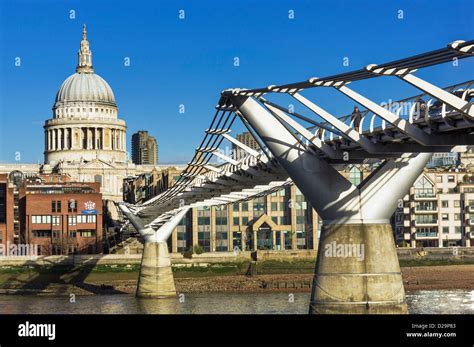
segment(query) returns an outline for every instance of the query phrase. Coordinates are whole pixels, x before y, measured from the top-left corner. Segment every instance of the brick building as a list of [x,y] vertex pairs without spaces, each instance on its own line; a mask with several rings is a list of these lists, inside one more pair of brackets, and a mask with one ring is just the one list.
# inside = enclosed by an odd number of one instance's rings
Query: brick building
[[0,176],[0,234],[2,243],[34,244],[39,246],[38,251],[39,255],[102,253],[103,248],[102,207],[102,196],[99,183],[71,182],[69,176],[56,174],[48,175],[24,175],[19,172]]
[[13,244],[15,239],[19,237],[19,232],[17,233],[17,237],[15,238],[14,231],[14,216],[18,214],[18,205],[15,210],[15,196],[18,197],[18,194],[15,195],[13,183],[10,180],[8,174],[0,174],[0,243],[5,244],[9,243]]

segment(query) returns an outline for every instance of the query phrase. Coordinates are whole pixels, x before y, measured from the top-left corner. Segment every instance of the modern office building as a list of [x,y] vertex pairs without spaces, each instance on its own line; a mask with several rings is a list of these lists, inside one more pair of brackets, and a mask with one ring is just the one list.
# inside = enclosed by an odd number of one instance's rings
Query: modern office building
[[156,139],[152,136],[148,134],[148,131],[141,130],[136,133],[132,135],[132,141],[131,145],[132,153],[132,160],[134,164],[143,165],[154,165],[158,164],[158,145]]
[[[258,143],[251,133],[247,131],[236,135],[236,139],[240,142],[252,149],[259,151],[260,147]],[[245,151],[234,144],[233,143],[232,148],[233,158],[238,159],[236,160],[240,159],[246,155]]]

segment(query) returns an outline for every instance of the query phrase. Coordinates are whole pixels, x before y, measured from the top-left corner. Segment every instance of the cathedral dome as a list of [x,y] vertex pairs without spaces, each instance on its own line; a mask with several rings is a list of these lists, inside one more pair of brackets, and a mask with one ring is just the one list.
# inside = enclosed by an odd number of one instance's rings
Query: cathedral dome
[[57,103],[89,101],[94,102],[99,102],[108,103],[115,106],[115,101],[113,91],[107,82],[96,73],[78,72],[68,77],[62,84],[57,93],[55,101]]
[[75,73],[69,76],[61,85],[56,95],[55,102],[52,109],[53,117],[45,122],[45,163],[73,162],[80,163],[101,160],[108,163],[117,162],[125,163],[126,159],[126,125],[124,121],[118,118],[118,111],[113,92],[108,83],[101,77],[95,73],[92,64],[92,54],[87,37],[85,24],[78,54],[78,62]]

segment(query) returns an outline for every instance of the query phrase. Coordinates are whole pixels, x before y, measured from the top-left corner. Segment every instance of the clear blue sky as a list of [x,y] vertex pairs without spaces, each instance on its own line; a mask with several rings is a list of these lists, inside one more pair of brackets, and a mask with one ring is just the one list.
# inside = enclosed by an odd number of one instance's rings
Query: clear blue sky
[[[257,0],[224,1],[23,1],[0,0],[0,162],[15,162],[15,152],[21,152],[21,162],[43,161],[44,136],[42,126],[45,120],[52,117],[51,110],[57,90],[65,78],[75,71],[82,27],[86,21],[95,71],[108,81],[114,91],[119,110],[119,117],[128,123],[127,139],[129,150],[131,134],[140,129],[147,129],[159,141],[159,155],[162,162],[184,162],[190,159],[212,117],[221,89],[233,87],[256,87],[302,80],[312,76],[323,76],[357,69],[370,63],[380,63],[442,47],[457,39],[474,39],[474,2],[470,0],[390,1],[271,1]],[[386,81],[354,84],[354,88],[378,101],[408,97],[417,92],[399,81]],[[472,78],[474,67],[472,61],[461,61],[458,68],[435,67],[420,72],[419,76],[441,85],[449,85]],[[323,106],[339,115],[350,113],[353,103],[336,97],[323,96]],[[179,20],[179,9],[185,10],[185,20]],[[130,57],[131,67],[124,66],[124,57]],[[178,113],[180,103],[186,106],[185,114]],[[15,57],[21,57],[21,67],[15,67]],[[234,67],[234,57],[240,57],[240,67]],[[349,57],[349,67],[343,66],[343,57]],[[74,10],[76,19],[69,19],[69,10]],[[294,19],[288,19],[289,10],[294,10]],[[399,10],[403,11],[403,19],[398,19]]]

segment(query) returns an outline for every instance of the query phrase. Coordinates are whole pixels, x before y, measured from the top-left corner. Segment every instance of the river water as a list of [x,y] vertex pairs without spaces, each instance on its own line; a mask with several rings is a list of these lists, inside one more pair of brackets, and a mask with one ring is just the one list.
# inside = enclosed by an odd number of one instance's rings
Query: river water
[[[187,294],[177,299],[138,299],[131,295],[119,295],[75,296],[75,302],[70,302],[70,298],[66,296],[59,297],[24,295],[0,295],[0,314],[143,314],[239,314],[307,314],[309,305],[310,293],[298,293],[292,294],[271,292],[269,293],[221,293]],[[436,291],[418,291],[406,294],[410,314],[474,314],[474,291],[460,290],[438,290]]]

